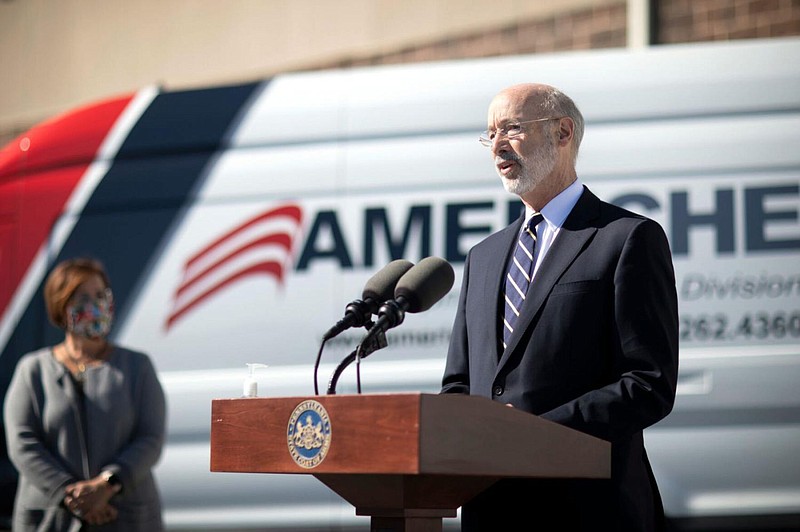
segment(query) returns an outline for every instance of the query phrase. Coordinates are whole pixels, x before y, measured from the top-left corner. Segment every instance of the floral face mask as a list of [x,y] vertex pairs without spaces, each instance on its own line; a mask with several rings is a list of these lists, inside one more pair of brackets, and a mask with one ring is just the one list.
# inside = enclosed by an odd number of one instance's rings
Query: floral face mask
[[97,298],[84,297],[67,306],[67,331],[79,336],[91,339],[99,339],[107,337],[110,331],[114,313],[114,303],[110,290],[107,290],[105,296]]

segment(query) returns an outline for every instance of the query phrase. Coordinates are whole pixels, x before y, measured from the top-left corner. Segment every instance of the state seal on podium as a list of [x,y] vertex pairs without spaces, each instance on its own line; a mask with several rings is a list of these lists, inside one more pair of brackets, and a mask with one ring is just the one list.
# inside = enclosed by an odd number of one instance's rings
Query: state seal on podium
[[299,466],[308,469],[318,466],[324,459],[329,449],[332,435],[330,419],[323,405],[313,400],[305,400],[294,409],[289,420],[287,430],[287,443],[290,455]]

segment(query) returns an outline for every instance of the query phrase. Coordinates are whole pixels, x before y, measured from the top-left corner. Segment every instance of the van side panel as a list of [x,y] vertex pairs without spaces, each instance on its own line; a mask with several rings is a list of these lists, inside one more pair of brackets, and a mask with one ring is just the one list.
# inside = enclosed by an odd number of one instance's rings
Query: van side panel
[[34,257],[42,247],[78,183],[87,170],[112,126],[130,101],[130,95],[69,113],[42,124],[23,134],[0,151],[0,213],[5,223],[12,221],[16,230],[0,232],[0,270],[10,277],[7,282],[0,283],[0,315],[4,315],[8,308],[15,288],[19,286]]

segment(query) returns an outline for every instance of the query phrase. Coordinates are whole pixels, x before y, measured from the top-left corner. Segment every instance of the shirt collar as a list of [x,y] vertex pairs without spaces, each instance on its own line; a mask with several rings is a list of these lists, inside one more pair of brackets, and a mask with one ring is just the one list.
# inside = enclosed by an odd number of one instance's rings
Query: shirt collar
[[[541,213],[550,227],[554,228],[560,228],[569,214],[577,203],[583,191],[583,184],[577,179],[555,197],[542,209]],[[535,211],[526,205],[526,221],[535,214]]]

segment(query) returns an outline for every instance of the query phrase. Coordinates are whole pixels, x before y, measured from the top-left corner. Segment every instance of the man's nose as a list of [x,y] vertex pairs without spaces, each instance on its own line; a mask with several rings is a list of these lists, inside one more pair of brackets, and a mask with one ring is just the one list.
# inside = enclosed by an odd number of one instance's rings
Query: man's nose
[[493,140],[490,149],[492,154],[495,155],[506,152],[509,148],[507,136],[503,135],[497,134]]

